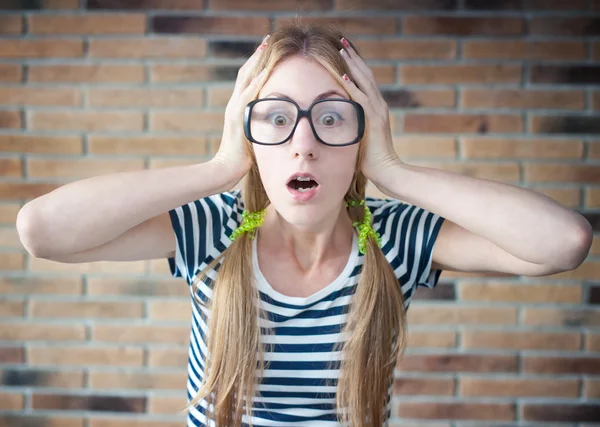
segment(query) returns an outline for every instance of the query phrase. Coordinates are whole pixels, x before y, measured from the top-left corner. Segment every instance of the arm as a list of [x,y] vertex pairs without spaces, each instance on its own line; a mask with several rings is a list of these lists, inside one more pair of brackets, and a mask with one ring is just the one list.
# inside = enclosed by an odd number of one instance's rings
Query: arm
[[[586,257],[592,242],[592,231],[589,222],[580,214],[537,192],[497,182],[469,177],[445,171],[409,165],[399,162],[392,162],[377,175],[376,186],[384,193],[435,213],[447,219],[440,230],[437,243],[436,260],[444,260],[439,264],[456,266],[460,270],[487,270],[500,260],[493,270],[519,274],[542,275],[577,268]],[[457,263],[464,264],[460,268]]]
[[120,236],[132,238],[142,228],[141,224],[171,209],[194,200],[231,189],[241,178],[239,172],[213,160],[204,163],[187,166],[129,172],[98,176],[70,183],[27,203],[18,214],[17,221],[18,233],[25,248],[36,257],[58,257],[85,251],[104,245]]

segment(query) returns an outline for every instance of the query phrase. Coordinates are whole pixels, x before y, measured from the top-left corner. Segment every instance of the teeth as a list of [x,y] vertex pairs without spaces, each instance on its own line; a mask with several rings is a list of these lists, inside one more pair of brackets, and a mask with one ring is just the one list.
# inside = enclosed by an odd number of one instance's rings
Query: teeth
[[303,192],[304,192],[312,190],[315,187],[310,187],[312,188],[300,188],[296,191]]
[[312,179],[308,177],[296,177],[295,179],[299,181],[309,181]]

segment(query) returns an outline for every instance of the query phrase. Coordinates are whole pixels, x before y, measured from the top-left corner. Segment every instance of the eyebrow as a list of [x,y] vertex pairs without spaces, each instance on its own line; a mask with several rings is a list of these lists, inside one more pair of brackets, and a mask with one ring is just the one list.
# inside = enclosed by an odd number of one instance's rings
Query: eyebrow
[[[346,96],[342,95],[342,94],[335,90],[329,90],[331,91],[327,91],[320,94],[314,98],[313,102],[319,100],[330,97],[332,95],[337,95],[341,97],[342,98],[347,99]],[[264,97],[269,97],[273,95],[277,97],[286,99],[290,100],[294,100],[290,97],[284,94],[277,92],[272,92],[267,95]]]

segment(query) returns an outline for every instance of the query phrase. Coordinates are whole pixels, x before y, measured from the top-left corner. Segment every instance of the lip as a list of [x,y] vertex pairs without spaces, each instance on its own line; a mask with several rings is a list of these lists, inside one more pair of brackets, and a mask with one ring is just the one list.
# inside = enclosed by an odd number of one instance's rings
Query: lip
[[290,185],[288,184],[294,179],[298,177],[309,178],[317,182],[317,185],[320,185],[319,182],[315,176],[309,173],[303,172],[298,172],[291,175],[290,176],[286,182],[286,185]]

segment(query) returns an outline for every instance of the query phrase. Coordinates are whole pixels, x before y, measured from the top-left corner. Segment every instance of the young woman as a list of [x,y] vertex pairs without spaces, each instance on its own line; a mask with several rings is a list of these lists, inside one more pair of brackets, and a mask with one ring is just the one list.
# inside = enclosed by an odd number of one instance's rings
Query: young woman
[[[18,227],[24,245],[33,255],[63,262],[167,258],[173,275],[188,281],[193,304],[188,371],[188,425],[321,426],[332,425],[385,426],[390,416],[393,370],[406,345],[406,311],[417,286],[435,287],[442,270],[497,271],[528,275],[543,275],[574,268],[583,261],[591,243],[590,225],[578,214],[541,195],[520,188],[404,164],[393,149],[387,108],[371,72],[354,48],[339,32],[325,28],[288,26],[270,35],[240,70],[232,97],[225,111],[225,126],[220,150],[211,161],[198,165],[104,176],[71,183],[27,204],[19,214]],[[371,180],[389,199],[365,197],[366,180]],[[230,190],[244,177],[243,190]]]

